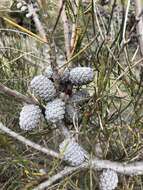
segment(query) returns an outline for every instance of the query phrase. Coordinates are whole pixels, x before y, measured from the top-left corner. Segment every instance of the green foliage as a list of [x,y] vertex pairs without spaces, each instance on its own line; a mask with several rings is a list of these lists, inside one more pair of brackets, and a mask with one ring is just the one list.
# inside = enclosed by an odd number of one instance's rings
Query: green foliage
[[[136,31],[131,32],[126,29],[126,40],[131,39],[128,44],[123,45],[122,41],[124,16],[122,12],[122,4],[117,1],[117,8],[112,5],[108,6],[102,7],[97,3],[94,7],[94,0],[84,4],[80,0],[80,5],[77,10],[77,14],[74,13],[74,7],[71,1],[66,1],[66,11],[67,17],[71,24],[76,24],[77,28],[76,42],[72,56],[72,65],[90,66],[94,68],[95,74],[95,80],[87,88],[92,96],[85,106],[81,106],[80,110],[83,110],[84,114],[79,130],[78,138],[81,143],[91,155],[98,156],[96,149],[96,144],[100,144],[103,159],[129,162],[130,161],[141,160],[143,155],[141,149],[143,145],[142,141],[143,125],[143,83],[140,77],[140,63],[136,64],[140,59],[140,55],[138,49],[137,39],[133,37]],[[0,51],[0,82],[4,84],[8,87],[16,90],[24,94],[28,94],[27,89],[31,78],[42,71],[49,64],[48,55],[48,49],[46,45],[42,43],[22,32],[16,31],[5,23],[1,28]],[[12,140],[0,132],[0,188],[10,190],[17,189],[22,190],[30,189],[39,183],[43,180],[56,173],[58,169],[62,168],[57,160],[52,161],[48,158]],[[98,189],[98,172],[92,171],[83,171],[85,172],[75,173],[64,179],[55,185],[55,189]],[[22,105],[19,101],[0,92],[0,120],[7,126],[20,133],[18,122],[19,115]],[[40,18],[43,22],[47,32],[52,31],[58,18],[59,9],[57,1],[49,1],[49,4],[42,1],[38,1],[41,2]],[[55,149],[57,148],[61,137],[55,133],[50,131],[46,123],[42,128],[34,132],[22,134],[34,141],[46,145]],[[58,21],[53,36],[56,47],[56,60],[61,55],[65,56],[65,50],[63,28],[61,21]],[[142,189],[142,177],[135,177],[133,178],[121,176],[120,183],[118,189]],[[39,173],[40,169],[45,169],[48,174]],[[130,24],[130,14],[134,14],[131,9],[129,12],[128,24]],[[24,27],[26,27],[30,22],[25,20]],[[15,20],[20,14],[15,13]],[[76,129],[72,126],[73,134]],[[25,15],[20,15],[22,20]],[[36,32],[33,27],[31,31]],[[93,43],[89,43],[94,39]]]

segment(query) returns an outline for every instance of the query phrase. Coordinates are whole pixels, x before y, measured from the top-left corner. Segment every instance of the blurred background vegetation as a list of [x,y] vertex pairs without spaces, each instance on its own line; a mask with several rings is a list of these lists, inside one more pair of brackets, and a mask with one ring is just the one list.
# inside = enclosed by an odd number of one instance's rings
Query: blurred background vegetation
[[[80,124],[78,137],[80,142],[91,155],[115,161],[134,161],[143,159],[143,154],[142,149],[143,143],[142,139],[143,133],[143,74],[141,71],[141,58],[137,32],[135,26],[136,19],[134,1],[131,1],[127,18],[127,22],[125,23],[126,10],[128,1],[118,0],[105,1],[101,0],[97,1],[91,0],[78,0],[76,15],[74,9],[74,1],[67,0],[65,4],[66,6],[66,13],[70,26],[70,31],[72,31],[72,25],[75,24],[76,28],[76,41],[72,57],[74,57],[72,64],[93,67],[95,72],[95,81],[86,87],[92,96],[85,106],[79,108],[83,110],[84,115]],[[35,75],[42,72],[49,64],[49,53],[48,46],[44,43],[34,38],[26,33],[5,21],[4,17],[11,19],[17,24],[38,35],[39,34],[31,18],[26,18],[24,13],[16,9],[16,1],[8,0],[1,0],[0,5],[0,82],[10,88],[18,91],[24,94],[28,94],[27,88],[30,81]],[[58,169],[64,167],[60,163],[45,156],[34,150],[19,143],[1,132],[0,135],[0,190],[23,190],[30,189],[34,186],[58,171]],[[15,98],[10,97],[0,91],[0,119],[6,126],[36,142],[45,146],[51,147],[56,150],[58,146],[60,135],[51,130],[45,123],[37,131],[31,132],[22,132],[19,128],[19,113],[23,104]],[[39,7],[39,16],[42,23],[47,34],[51,34],[54,39],[56,50],[55,58],[58,62],[67,60],[65,47],[63,25],[59,16],[59,0],[37,0]],[[53,185],[50,189],[80,190],[91,190],[98,189],[98,172],[88,170],[80,173],[77,172],[60,181]],[[136,190],[143,189],[143,181],[142,176],[138,177],[130,177],[120,176],[120,182],[117,189],[123,190]],[[76,129],[72,126],[72,133],[76,133]]]

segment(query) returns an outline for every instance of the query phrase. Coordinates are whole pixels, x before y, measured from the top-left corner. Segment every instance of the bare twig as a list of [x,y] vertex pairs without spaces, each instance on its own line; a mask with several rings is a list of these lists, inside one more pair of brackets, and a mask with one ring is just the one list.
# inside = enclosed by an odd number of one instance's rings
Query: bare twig
[[43,190],[43,189],[48,187],[58,180],[63,178],[68,175],[76,171],[78,171],[90,168],[97,170],[107,169],[109,168],[121,174],[128,175],[142,175],[143,173],[143,162],[135,162],[130,164],[114,162],[106,160],[103,160],[95,159],[91,161],[90,161],[87,163],[83,163],[82,165],[75,167],[67,167],[55,175],[51,177],[46,181],[42,183],[32,190]]
[[51,177],[46,181],[45,181],[39,185],[35,188],[32,190],[42,190],[47,187],[48,187],[58,180],[61,179],[66,176],[77,170],[77,167],[67,167],[55,175]]
[[[143,55],[143,33],[142,35],[143,29],[143,17],[141,16],[138,22],[136,29],[137,29],[137,33],[139,36],[139,41],[141,53],[142,57]],[[136,15],[137,19],[139,16],[142,12],[142,0],[135,0]]]
[[78,13],[79,1],[77,0],[72,0],[71,3],[73,7],[74,15],[75,18],[73,19],[75,20],[73,24],[72,25],[71,37],[70,48],[70,58],[73,54],[77,43],[78,36],[78,34],[77,30],[78,32],[77,25],[77,18],[76,18]]
[[56,28],[60,18],[63,8],[63,6],[65,2],[65,0],[63,0],[61,5],[60,8],[56,21],[53,28],[52,33],[53,34]]
[[122,36],[123,40],[123,44],[124,42],[125,44],[126,40],[125,36],[127,23],[128,15],[129,11],[130,3],[131,0],[128,0],[126,11],[125,16],[123,30],[123,38]]
[[[140,18],[137,25],[136,30],[137,28],[137,33],[139,37],[138,38],[140,39],[138,39],[140,47],[141,58],[142,56],[143,58],[143,16],[139,16],[141,15],[142,15],[142,7],[143,3],[142,5],[142,0],[135,0],[136,15],[138,17],[136,18],[141,17]],[[141,68],[140,77],[142,81],[143,78],[143,61],[141,64]]]
[[48,155],[49,156],[55,157],[56,158],[60,158],[60,155],[56,152],[50,149],[42,147],[42,146],[33,142],[18,134],[10,129],[6,127],[1,123],[0,124],[0,130],[4,132],[10,136],[26,145],[27,145],[35,149],[36,150],[37,150],[43,153]]
[[[74,46],[76,33],[77,23],[76,22],[76,18],[73,19],[75,20],[73,24],[72,23],[72,27],[71,40],[70,44],[71,46],[71,52]],[[77,8],[76,4],[78,4],[77,0],[75,1],[72,0],[71,3],[73,7],[74,13],[74,17],[78,16],[77,15]]]
[[32,13],[33,20],[35,24],[36,28],[38,31],[40,35],[44,40],[46,43],[47,41],[46,33],[42,24],[40,20],[38,15],[37,14],[35,9],[34,8],[32,3],[28,4],[27,3],[29,13]]
[[70,30],[68,21],[67,16],[65,10],[65,3],[63,6],[63,0],[60,0],[60,9],[62,5],[63,7],[63,9],[61,14],[61,18],[63,23],[64,31],[65,45],[67,57],[68,58],[70,54]]
[[[59,179],[60,179],[70,174],[75,171],[91,168],[96,170],[100,170],[109,168],[119,173],[126,175],[142,175],[143,173],[143,162],[139,162],[129,163],[131,164],[124,163],[114,162],[106,160],[93,159],[80,165],[81,166],[73,167],[68,167],[63,170],[57,174],[52,177],[48,180],[42,183],[37,187],[33,190],[40,190],[50,186],[53,183]],[[6,127],[1,123],[0,124],[0,130],[4,132],[10,136],[26,145],[27,145],[43,153],[53,157],[61,159],[60,154],[50,149],[42,147],[42,146],[33,142],[18,134],[10,129]]]
[[23,102],[37,104],[39,103],[35,100],[37,99],[31,98],[30,98],[26,96],[15,90],[13,90],[7,87],[1,83],[0,84],[0,92],[4,93],[10,96],[17,98],[17,100],[19,100]]
[[74,51],[75,43],[76,40],[75,39],[77,34],[77,30],[76,23],[73,23],[72,29],[71,40],[71,46],[70,44],[71,48],[71,54],[70,52],[71,56],[70,54],[71,57]]

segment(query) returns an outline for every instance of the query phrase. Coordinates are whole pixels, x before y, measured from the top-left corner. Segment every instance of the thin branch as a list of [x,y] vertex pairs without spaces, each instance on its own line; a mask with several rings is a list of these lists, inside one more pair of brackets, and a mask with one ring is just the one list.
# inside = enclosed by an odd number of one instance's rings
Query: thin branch
[[77,27],[77,19],[76,18],[78,13],[79,1],[75,0],[75,1],[72,0],[71,3],[73,7],[74,15],[75,19],[73,20],[75,20],[73,24],[72,25],[71,37],[70,48],[70,58],[73,54],[76,46],[78,36]]
[[75,49],[76,43],[75,45],[76,40],[77,30],[76,23],[73,23],[72,28],[71,41],[71,46],[70,44],[71,48],[70,52],[71,51],[70,55],[71,57]]
[[8,95],[16,98],[16,99],[26,103],[38,104],[39,103],[35,100],[37,99],[31,98],[30,98],[26,96],[15,90],[13,90],[7,87],[1,83],[0,84],[0,92],[4,93]]
[[63,6],[65,2],[65,0],[63,0],[58,14],[55,24],[52,30],[52,34],[53,34],[56,28],[60,18],[63,8]]
[[130,5],[130,1],[132,0],[128,0],[126,11],[125,16],[123,30],[123,34],[122,39],[123,37],[123,43],[127,42],[126,41],[125,35],[126,31],[127,22],[129,10]]
[[42,183],[32,190],[43,190],[43,189],[48,187],[58,180],[61,179],[66,176],[77,170],[77,167],[67,167],[61,171],[55,175],[54,175],[51,177],[46,181]]
[[[141,54],[143,57],[143,17],[141,16],[138,22],[136,29],[137,29],[137,33],[139,37],[139,42]],[[142,14],[142,0],[135,0],[136,17],[138,18],[141,14],[142,16],[141,12]]]
[[1,123],[0,124],[0,130],[4,132],[10,136],[26,145],[27,145],[35,149],[36,150],[37,150],[49,156],[55,157],[56,158],[60,158],[60,155],[56,152],[50,149],[42,147],[42,146],[33,142],[18,134],[10,129],[6,127]]
[[40,35],[44,40],[46,43],[47,41],[46,33],[42,24],[37,13],[36,14],[36,10],[34,8],[32,3],[29,4],[27,4],[28,9],[29,13],[32,13],[33,20],[35,24],[36,28],[38,31]]
[[[92,159],[94,160],[89,160],[89,162],[86,162],[76,167],[68,167],[66,168],[62,171],[52,177],[48,180],[42,183],[37,187],[33,190],[40,190],[50,186],[53,183],[59,179],[60,179],[70,174],[75,171],[91,168],[97,170],[108,169],[108,168],[113,170],[119,173],[126,175],[143,175],[143,162],[139,162],[129,163],[131,164],[124,163],[114,162],[106,160]],[[24,144],[29,146],[43,153],[53,157],[61,159],[60,154],[50,149],[42,147],[42,146],[33,142],[18,134],[10,129],[6,127],[1,123],[0,124],[0,130],[4,132],[10,136],[23,143]]]
[[107,169],[111,169],[117,172],[118,173],[126,175],[143,175],[143,162],[135,162],[130,164],[114,162],[106,160],[104,160],[94,159],[94,160],[87,162],[89,163],[84,163],[81,165],[77,167],[67,167],[55,175],[51,177],[46,181],[45,181],[39,185],[35,188],[32,190],[42,190],[48,187],[54,183],[58,180],[62,179],[63,178],[68,175],[72,174],[73,172],[87,169],[91,168],[92,169],[98,170]]
[[63,7],[63,9],[61,13],[61,17],[63,24],[64,31],[65,45],[66,50],[67,58],[69,58],[70,52],[70,33],[69,24],[66,13],[65,8],[65,4],[63,4],[63,0],[60,0],[60,4],[59,2],[60,5],[60,9],[62,5]]
[[[138,37],[139,35],[138,39],[140,47],[141,58],[142,56],[143,58],[143,16],[141,16],[140,15],[142,15],[143,9],[142,11],[142,7],[143,3],[142,5],[142,0],[135,0],[135,2],[136,16],[138,17],[140,16],[140,19],[139,20],[136,28],[137,32]],[[140,76],[141,82],[143,79],[143,61],[141,64]]]

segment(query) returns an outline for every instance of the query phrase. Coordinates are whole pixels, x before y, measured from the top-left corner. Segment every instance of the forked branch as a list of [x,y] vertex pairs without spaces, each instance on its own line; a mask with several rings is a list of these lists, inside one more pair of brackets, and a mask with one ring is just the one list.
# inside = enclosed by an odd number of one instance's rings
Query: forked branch
[[16,98],[16,99],[26,103],[30,103],[37,104],[38,103],[34,98],[30,98],[26,96],[15,90],[13,90],[7,87],[1,83],[0,84],[0,92],[4,93],[8,95]]

